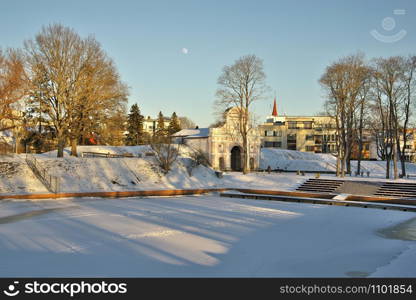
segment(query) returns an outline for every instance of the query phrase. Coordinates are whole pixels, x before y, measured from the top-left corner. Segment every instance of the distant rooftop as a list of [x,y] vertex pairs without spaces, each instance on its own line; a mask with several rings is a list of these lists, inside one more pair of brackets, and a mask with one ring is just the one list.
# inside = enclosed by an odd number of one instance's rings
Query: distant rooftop
[[209,128],[199,128],[197,129],[184,129],[172,135],[172,136],[177,137],[199,138],[208,137],[209,135]]
[[[149,116],[148,116],[143,120],[148,121],[156,121],[159,119],[157,118],[152,118]],[[163,116],[164,121],[169,121],[172,119],[169,117],[164,116],[164,118]]]

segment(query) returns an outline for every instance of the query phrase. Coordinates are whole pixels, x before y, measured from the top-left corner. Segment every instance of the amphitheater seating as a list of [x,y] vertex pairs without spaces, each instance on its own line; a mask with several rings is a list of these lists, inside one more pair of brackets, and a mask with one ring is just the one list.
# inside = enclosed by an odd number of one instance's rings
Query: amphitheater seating
[[319,192],[324,193],[332,193],[339,188],[344,184],[344,180],[338,180],[322,179],[310,178],[297,188],[298,191]]
[[386,182],[379,188],[375,194],[375,195],[382,196],[403,197],[415,197],[416,199],[416,183],[402,183],[390,182]]

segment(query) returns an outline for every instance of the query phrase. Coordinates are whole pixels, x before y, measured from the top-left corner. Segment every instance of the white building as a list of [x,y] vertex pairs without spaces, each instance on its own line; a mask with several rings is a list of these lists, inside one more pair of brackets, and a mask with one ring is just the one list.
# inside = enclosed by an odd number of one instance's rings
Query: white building
[[[143,121],[143,130],[152,136],[153,136],[158,129],[158,119],[156,118],[154,119],[149,116],[147,116]],[[167,130],[168,127],[171,119],[167,117],[164,117],[164,125]]]
[[[235,107],[226,111],[224,125],[214,128],[207,128],[185,129],[180,131],[173,135],[177,141],[182,142],[195,150],[199,149],[206,153],[213,168],[219,170],[226,170],[241,171],[243,166],[244,159],[243,142],[241,135],[238,132],[238,108]],[[261,138],[256,127],[249,132],[249,158],[248,158],[250,170],[256,170],[259,166]]]

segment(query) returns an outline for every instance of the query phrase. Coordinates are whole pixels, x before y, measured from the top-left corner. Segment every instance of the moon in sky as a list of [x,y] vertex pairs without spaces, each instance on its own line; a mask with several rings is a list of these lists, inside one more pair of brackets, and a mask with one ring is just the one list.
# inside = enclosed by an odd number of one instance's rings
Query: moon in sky
[[188,54],[189,50],[186,48],[182,48],[181,51],[183,54]]

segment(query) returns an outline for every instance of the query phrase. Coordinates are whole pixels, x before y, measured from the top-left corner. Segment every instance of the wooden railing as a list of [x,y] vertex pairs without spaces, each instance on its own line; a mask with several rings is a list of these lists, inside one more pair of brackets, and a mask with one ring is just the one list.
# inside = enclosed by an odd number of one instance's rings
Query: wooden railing
[[[135,156],[131,153],[115,154],[108,153],[92,152],[82,152],[81,155],[81,157],[94,157],[113,158],[122,158],[129,157],[133,157]],[[139,153],[137,157],[141,157],[141,153],[140,155]]]

